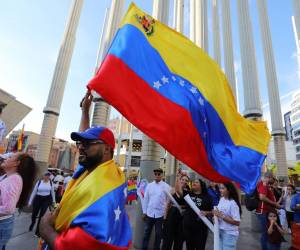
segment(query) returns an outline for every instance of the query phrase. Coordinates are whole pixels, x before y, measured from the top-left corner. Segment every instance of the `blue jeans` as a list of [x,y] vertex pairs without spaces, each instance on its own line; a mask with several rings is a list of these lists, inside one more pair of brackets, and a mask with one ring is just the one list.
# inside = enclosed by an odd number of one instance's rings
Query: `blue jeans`
[[262,250],[268,250],[267,243],[267,219],[266,214],[256,214],[256,216],[260,223],[261,227],[261,236],[260,240],[261,242],[261,246]]
[[152,218],[147,216],[146,220],[145,221],[144,235],[143,242],[143,250],[147,250],[152,230],[154,225],[155,225],[155,237],[154,248],[152,249],[159,250],[160,248],[160,247],[162,236],[163,217],[157,218]]
[[267,245],[267,249],[270,250],[280,250],[281,246],[281,244],[275,245],[268,242]]
[[238,237],[237,235],[228,234],[225,230],[220,229],[220,240],[219,244],[220,250],[235,250],[236,248]]
[[0,220],[0,249],[4,249],[3,248],[7,243],[10,238],[11,238],[13,230],[14,220],[14,216],[11,217],[3,220]]

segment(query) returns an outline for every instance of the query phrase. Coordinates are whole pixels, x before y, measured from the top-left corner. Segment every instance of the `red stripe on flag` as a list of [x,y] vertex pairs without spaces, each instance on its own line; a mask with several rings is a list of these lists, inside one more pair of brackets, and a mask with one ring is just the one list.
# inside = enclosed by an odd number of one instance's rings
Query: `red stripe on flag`
[[103,243],[99,241],[90,235],[79,227],[73,227],[75,228],[70,228],[64,232],[63,232],[56,238],[55,243],[55,250],[126,250],[130,248],[128,247],[118,247],[107,243]]
[[[112,55],[107,55],[106,58],[94,79],[88,84],[88,88],[97,92],[107,101],[124,115],[134,125],[163,146],[172,154],[200,174],[208,178],[217,182],[224,182],[229,180],[222,176],[212,167],[208,161],[204,145],[188,111],[160,94],[152,88],[129,67],[120,59]],[[173,128],[171,132],[169,128]]]

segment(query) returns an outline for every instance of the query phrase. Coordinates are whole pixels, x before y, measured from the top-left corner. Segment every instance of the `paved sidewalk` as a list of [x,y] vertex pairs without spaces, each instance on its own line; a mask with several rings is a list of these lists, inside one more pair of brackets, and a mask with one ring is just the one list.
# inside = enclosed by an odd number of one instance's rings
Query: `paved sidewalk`
[[[37,238],[35,237],[33,232],[28,232],[28,228],[30,224],[30,214],[24,213],[16,217],[13,235],[8,244],[5,250],[36,250],[37,242]],[[259,233],[251,231],[251,213],[245,210],[243,212],[241,225],[240,228],[240,237],[239,237],[237,249],[246,250],[260,250],[259,239]],[[206,250],[213,250],[213,238],[211,233],[208,239]],[[136,213],[133,206],[129,206],[127,209],[131,219],[133,220]],[[287,250],[289,246],[289,243],[283,243],[281,250]],[[288,235],[284,237],[290,242],[290,236]]]

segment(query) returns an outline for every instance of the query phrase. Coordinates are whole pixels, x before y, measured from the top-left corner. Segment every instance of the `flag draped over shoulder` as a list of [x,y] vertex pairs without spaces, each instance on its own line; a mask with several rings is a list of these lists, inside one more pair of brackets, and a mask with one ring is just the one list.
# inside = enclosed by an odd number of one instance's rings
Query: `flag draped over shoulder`
[[216,182],[222,182],[230,180],[236,181],[245,192],[252,192],[260,176],[262,165],[266,155],[270,136],[265,122],[248,120],[239,114],[228,82],[224,74],[216,63],[203,51],[182,35],[155,20],[132,4],[131,5],[96,76],[88,83],[88,88],[97,92],[137,127],[160,144],[174,156],[205,177]]
[[55,250],[69,250],[106,249],[117,250],[128,249],[131,243],[131,231],[128,217],[125,211],[126,191],[125,177],[121,170],[116,166],[113,159],[99,166],[89,174],[82,166],[78,168],[69,184],[60,204],[60,210],[55,225],[56,230],[59,234],[55,242]]

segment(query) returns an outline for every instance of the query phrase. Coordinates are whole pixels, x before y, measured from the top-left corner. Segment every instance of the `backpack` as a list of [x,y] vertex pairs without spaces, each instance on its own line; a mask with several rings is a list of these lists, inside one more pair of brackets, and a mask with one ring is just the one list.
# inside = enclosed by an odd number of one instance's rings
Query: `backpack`
[[259,201],[260,202],[257,190],[256,188],[251,194],[246,194],[245,197],[245,204],[246,208],[248,211],[252,211],[256,209],[259,205]]

